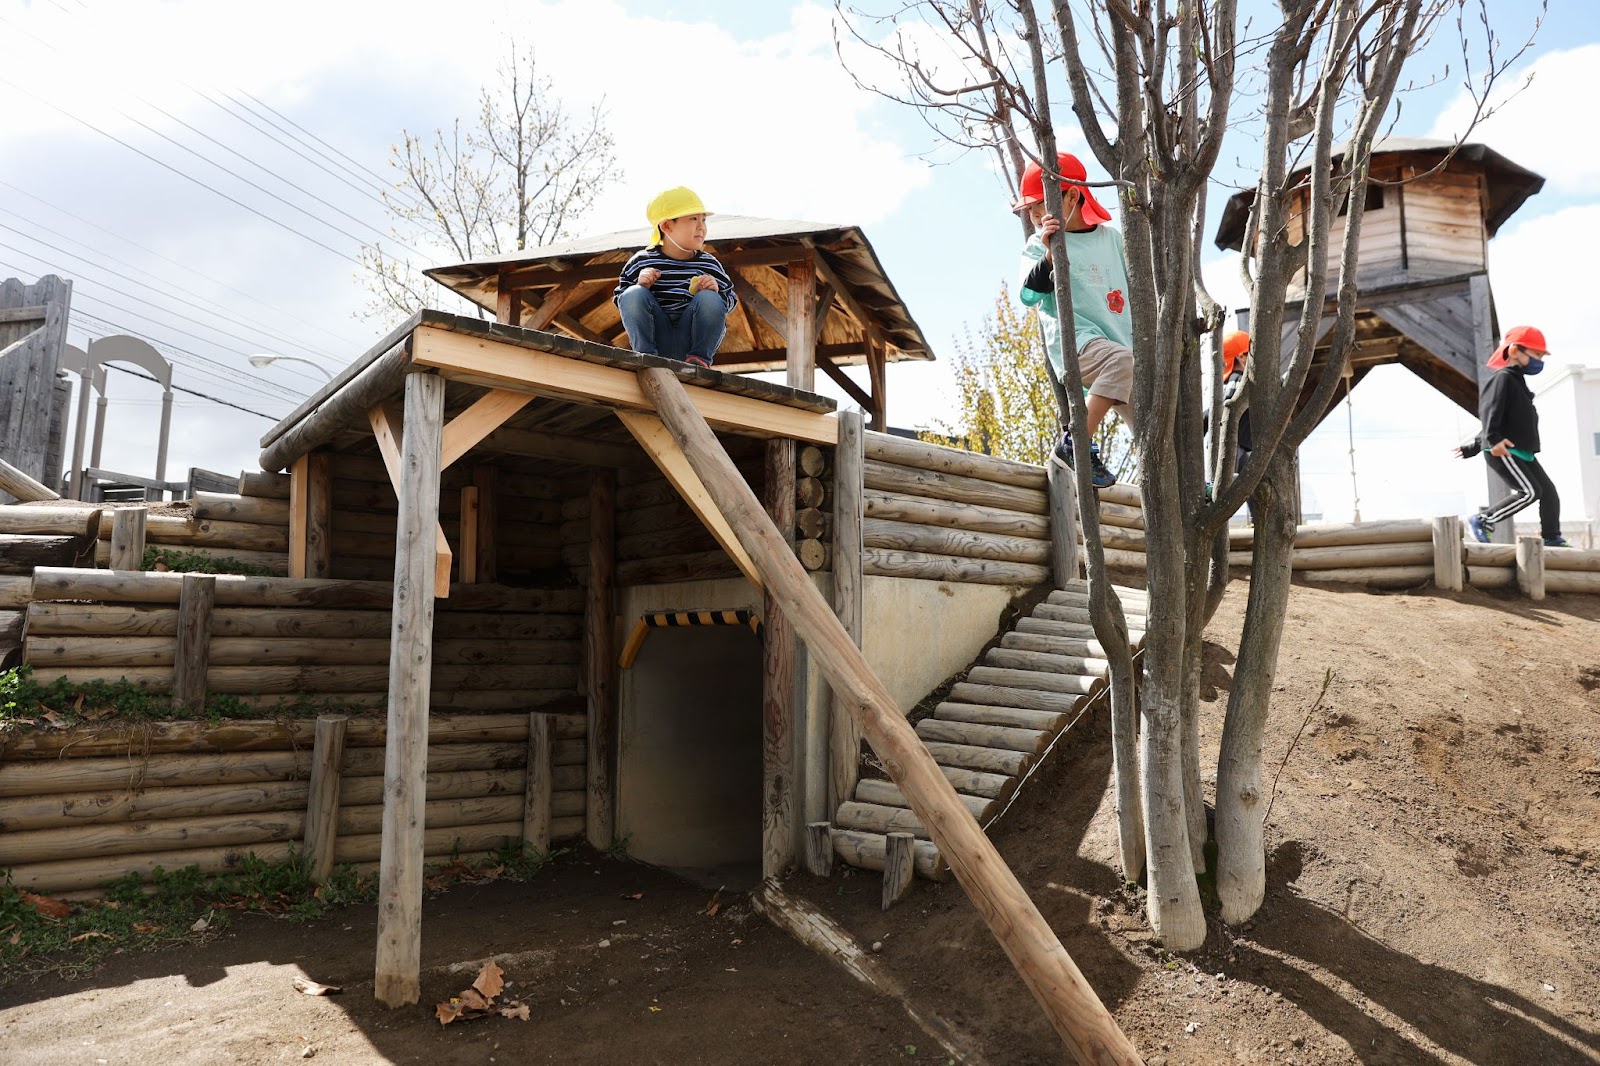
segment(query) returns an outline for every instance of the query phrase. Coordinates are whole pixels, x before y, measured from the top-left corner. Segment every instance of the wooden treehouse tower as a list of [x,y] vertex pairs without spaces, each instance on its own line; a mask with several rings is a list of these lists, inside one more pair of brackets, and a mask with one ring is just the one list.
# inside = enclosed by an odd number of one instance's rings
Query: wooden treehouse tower
[[[737,373],[787,371],[787,385],[810,391],[819,368],[861,407],[874,430],[886,430],[886,367],[889,362],[933,359],[927,344],[860,228],[726,215],[712,216],[707,250],[717,257],[733,278],[739,301],[716,359],[716,370]],[[530,249],[523,252],[426,270],[427,276],[492,313],[500,323],[558,332],[579,340],[625,348],[627,341],[612,294],[624,263],[648,241],[648,227]],[[864,388],[842,371],[852,365],[868,367],[868,385]]]
[[[1351,389],[1376,365],[1401,363],[1475,417],[1479,390],[1499,331],[1487,270],[1486,243],[1545,181],[1482,144],[1463,144],[1452,154],[1453,142],[1391,137],[1373,146],[1371,178],[1360,240],[1355,340],[1344,375]],[[1245,240],[1261,241],[1269,235],[1247,234],[1255,189],[1237,192],[1227,204],[1215,240],[1219,249],[1242,250]],[[1319,335],[1319,346],[1300,402],[1306,402],[1328,356],[1326,345],[1336,303],[1330,295]],[[1297,246],[1304,238],[1303,220],[1309,212],[1309,190],[1301,186],[1282,238]],[[1301,301],[1292,299],[1304,281],[1303,269],[1291,283],[1282,357],[1286,367],[1294,355],[1289,345],[1299,321]],[[1343,248],[1341,222],[1336,220],[1328,251],[1330,290],[1335,286]],[[1291,184],[1305,176],[1303,170],[1290,178]]]

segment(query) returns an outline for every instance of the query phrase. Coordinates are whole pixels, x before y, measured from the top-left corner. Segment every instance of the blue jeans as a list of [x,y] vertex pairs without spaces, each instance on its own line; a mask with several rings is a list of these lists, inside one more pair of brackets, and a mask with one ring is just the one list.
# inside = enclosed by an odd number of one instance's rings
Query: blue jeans
[[681,360],[693,354],[710,364],[726,332],[727,309],[720,294],[709,289],[696,293],[675,320],[663,309],[653,293],[642,285],[632,285],[617,300],[623,326],[634,352]]

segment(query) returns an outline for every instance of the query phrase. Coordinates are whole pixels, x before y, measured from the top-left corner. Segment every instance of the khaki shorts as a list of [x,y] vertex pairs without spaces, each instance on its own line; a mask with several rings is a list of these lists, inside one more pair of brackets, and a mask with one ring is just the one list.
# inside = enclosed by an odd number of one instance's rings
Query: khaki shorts
[[1087,386],[1089,394],[1111,399],[1116,406],[1125,406],[1130,402],[1133,379],[1133,354],[1130,349],[1105,338],[1094,338],[1079,347],[1079,362],[1082,379]]

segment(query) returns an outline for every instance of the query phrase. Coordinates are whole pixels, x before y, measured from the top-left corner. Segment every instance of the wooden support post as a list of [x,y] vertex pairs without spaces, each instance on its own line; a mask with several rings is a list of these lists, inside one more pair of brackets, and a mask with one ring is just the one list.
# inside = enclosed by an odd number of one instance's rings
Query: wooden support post
[[505,271],[500,271],[496,296],[496,322],[520,327],[524,302],[522,293],[514,288],[515,283]]
[[886,405],[886,380],[887,346],[881,339],[875,336],[868,342],[867,359],[872,405],[867,413],[871,418],[870,427],[875,432],[887,432]]
[[332,872],[341,791],[343,755],[348,718],[341,715],[321,715],[316,719],[303,848],[303,855],[309,879],[314,883],[324,882]]
[[1053,457],[1047,463],[1047,471],[1053,574],[1057,588],[1064,588],[1079,578],[1078,512],[1075,480],[1071,470]]
[[805,851],[806,868],[812,875],[823,878],[831,876],[834,851],[830,822],[825,820],[808,823],[806,828]]
[[124,571],[141,571],[146,542],[147,508],[141,507],[117,508],[113,513],[110,561],[110,569]]
[[293,463],[290,470],[289,576],[295,578],[325,578],[331,576],[331,544],[332,482],[330,456],[324,452],[312,452],[302,456]]
[[397,464],[398,517],[389,663],[388,705],[374,993],[379,1003],[392,1008],[417,1003],[420,997],[421,918],[429,697],[432,677],[432,639],[445,380],[434,374],[414,373],[406,376],[404,431]]
[[763,573],[773,602],[780,603],[851,715],[855,717],[887,769],[1071,1053],[1079,1062],[1138,1064],[1138,1054],[1091,989],[1057,937],[964,804],[799,563],[671,370],[651,368],[639,371],[640,382],[716,502]]
[[479,519],[479,491],[476,486],[466,486],[461,489],[459,522],[460,528],[460,553],[458,579],[462,584],[473,584],[477,582]]
[[1531,600],[1540,601],[1545,598],[1545,575],[1543,541],[1539,536],[1518,537],[1516,548],[1516,579],[1519,590]]
[[583,647],[587,721],[587,751],[585,833],[590,846],[602,851],[608,850],[614,842],[614,809],[611,765],[615,734],[615,539],[616,489],[615,472],[606,468],[593,473],[589,487],[589,569],[586,590]]
[[479,583],[493,583],[497,581],[496,525],[497,519],[496,468],[490,465],[478,465],[473,468],[473,486],[477,491],[477,566],[475,580]]
[[206,698],[209,663],[211,617],[215,599],[216,575],[185,574],[181,577],[173,691],[173,703],[176,708],[189,711],[203,710]]
[[900,832],[891,832],[886,835],[885,863],[883,873],[881,908],[886,912],[909,893],[915,875],[915,834]]
[[[795,691],[798,651],[796,638],[781,599],[766,588],[763,598],[763,878],[780,877],[795,858]],[[790,438],[767,441],[764,480],[765,507],[773,527],[780,532],[789,559],[793,561],[796,445]]]
[[814,388],[817,332],[816,267],[811,258],[791,262],[787,265],[788,291],[786,330],[787,352],[787,385],[811,392]]
[[1463,523],[1459,515],[1437,516],[1432,521],[1432,537],[1434,568],[1434,581],[1436,588],[1445,591],[1462,591],[1465,572]]
[[525,792],[523,815],[523,842],[525,854],[530,852],[541,856],[548,854],[550,847],[553,738],[549,714],[534,712],[529,715]]
[[[833,608],[841,624],[858,648],[862,638],[864,462],[863,415],[858,411],[840,412],[838,440],[834,460]],[[836,694],[830,698],[829,747],[829,788],[827,808],[830,817],[840,804],[853,798],[859,770],[861,731]]]
[[[403,498],[402,483],[404,472],[400,444],[387,410],[380,404],[369,409],[368,418],[397,499]],[[448,598],[452,568],[452,551],[441,526],[436,523],[434,534],[435,539],[433,587],[435,597]],[[442,470],[442,460],[434,463],[436,484],[438,479],[438,471]],[[397,555],[397,572],[401,562]],[[443,433],[441,428],[441,459]],[[433,508],[437,512],[437,497]]]

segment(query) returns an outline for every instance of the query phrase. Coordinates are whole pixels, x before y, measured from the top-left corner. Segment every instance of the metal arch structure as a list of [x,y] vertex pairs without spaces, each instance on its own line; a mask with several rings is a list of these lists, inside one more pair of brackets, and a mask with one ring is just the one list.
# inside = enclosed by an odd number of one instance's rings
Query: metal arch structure
[[63,347],[60,368],[78,374],[80,379],[79,399],[73,450],[71,496],[75,499],[85,499],[87,484],[83,455],[87,433],[89,394],[92,389],[98,395],[89,466],[100,468],[107,407],[105,366],[112,363],[128,363],[146,371],[163,389],[162,406],[154,480],[164,481],[168,455],[173,397],[171,364],[148,342],[122,333],[92,340],[87,351],[69,344]]

